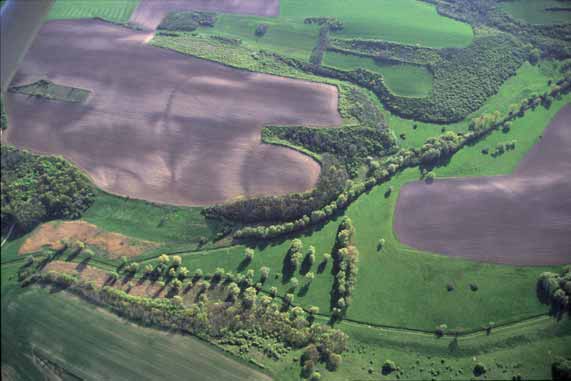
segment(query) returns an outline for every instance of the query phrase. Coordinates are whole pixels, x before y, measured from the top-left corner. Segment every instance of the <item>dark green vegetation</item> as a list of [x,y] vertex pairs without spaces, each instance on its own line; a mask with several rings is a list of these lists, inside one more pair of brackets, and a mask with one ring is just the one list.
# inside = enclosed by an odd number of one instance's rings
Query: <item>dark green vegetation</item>
[[31,96],[36,97],[59,101],[70,102],[76,102],[80,103],[85,101],[89,96],[90,92],[87,90],[70,87],[59,85],[47,80],[39,80],[39,81],[29,84],[10,88],[9,91]]
[[19,150],[10,146],[1,144],[1,221],[3,229],[15,224],[21,232],[28,231],[40,222],[60,218],[65,219],[78,218],[94,201],[94,190],[88,178],[74,166],[60,157],[35,155],[23,150]]
[[216,16],[214,13],[200,12],[173,12],[168,15],[157,28],[161,30],[169,30],[192,31],[196,30],[199,27],[213,27],[216,22]]
[[3,130],[7,128],[8,126],[8,120],[7,115],[4,104],[3,98],[0,95],[0,130]]
[[99,0],[95,1],[89,0],[56,0],[48,15],[48,19],[67,19],[90,18],[99,17],[110,21],[119,22],[127,22],[135,8],[136,8],[140,0]]
[[543,303],[551,306],[551,313],[560,318],[571,310],[571,303],[570,299],[571,295],[571,266],[568,266],[559,273],[547,272],[541,274],[537,282],[537,293],[539,298]]
[[514,18],[532,24],[560,24],[569,23],[571,7],[568,2],[557,0],[512,0],[501,3],[501,8],[511,15]]

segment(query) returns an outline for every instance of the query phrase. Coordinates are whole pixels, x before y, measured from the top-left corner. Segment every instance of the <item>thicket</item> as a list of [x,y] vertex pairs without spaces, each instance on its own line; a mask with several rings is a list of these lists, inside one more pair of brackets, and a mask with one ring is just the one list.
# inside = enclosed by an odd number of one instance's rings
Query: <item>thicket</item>
[[266,34],[269,27],[268,24],[258,24],[256,27],[255,31],[255,35],[258,37],[261,37],[265,35]]
[[396,142],[390,131],[382,126],[376,128],[355,126],[332,129],[318,129],[302,127],[293,127],[272,126],[265,128],[262,132],[262,139],[278,139],[287,141],[295,145],[300,146],[318,154],[328,153],[336,156],[340,163],[344,164],[350,176],[355,177],[360,166],[364,164],[368,157],[382,157],[396,152]]
[[329,43],[329,33],[330,29],[328,25],[323,25],[320,29],[316,45],[312,51],[309,60],[310,63],[314,65],[321,65],[322,62]]
[[558,317],[560,317],[566,313],[569,314],[571,311],[571,266],[567,266],[559,273],[545,272],[540,275],[537,282],[537,293],[538,297],[542,303],[550,305],[552,314]]
[[373,58],[382,61],[408,63],[423,65],[435,64],[441,60],[440,56],[437,49],[398,44],[385,41],[377,40],[347,39],[331,39],[329,50],[344,54],[348,54],[359,55]]
[[235,233],[234,237],[238,239],[250,238],[259,239],[267,239],[301,230],[309,226],[324,222],[346,207],[363,193],[377,184],[386,182],[395,174],[406,168],[419,166],[423,172],[427,172],[446,161],[464,146],[480,139],[492,131],[505,126],[507,122],[524,115],[526,110],[535,108],[541,105],[547,108],[551,103],[551,99],[556,98],[571,91],[571,78],[569,76],[552,85],[549,91],[540,95],[535,95],[517,104],[513,104],[508,114],[504,116],[498,112],[482,115],[471,121],[468,132],[460,133],[449,131],[439,137],[431,137],[419,148],[401,149],[395,154],[378,162],[374,161],[370,163],[369,177],[366,181],[358,183],[349,182],[347,188],[337,196],[337,198],[323,208],[311,212],[296,220],[269,226],[246,226]]
[[358,271],[359,252],[353,243],[354,237],[354,227],[349,217],[345,217],[339,226],[333,251],[333,268],[334,280],[331,292],[331,297],[332,319],[337,320],[341,319],[345,314],[351,302],[352,292],[356,282],[356,278]]
[[168,14],[159,25],[158,30],[184,31],[195,31],[199,26],[208,27],[213,27],[216,22],[216,14],[214,13],[193,11],[194,12],[173,12]]
[[334,17],[309,17],[304,19],[304,24],[315,24],[323,26],[327,26],[331,31],[340,31],[344,29],[344,24],[339,20]]
[[316,187],[311,191],[303,193],[293,193],[283,196],[268,196],[243,199],[205,208],[202,213],[207,217],[216,218],[222,217],[230,220],[251,223],[294,220],[310,213],[333,201],[345,188],[348,176],[343,164],[338,161],[334,156],[325,154],[321,159],[321,173]]
[[[50,271],[36,274],[32,276],[38,281],[63,287],[95,303],[109,307],[120,315],[143,324],[178,330],[192,334],[220,344],[235,345],[244,348],[250,348],[252,342],[267,356],[274,359],[282,355],[287,348],[297,349],[311,346],[317,348],[320,358],[325,360],[346,350],[347,336],[342,332],[325,325],[311,323],[302,308],[287,308],[278,300],[266,295],[259,296],[253,287],[239,288],[239,295],[235,300],[220,302],[209,301],[206,296],[196,304],[184,305],[181,298],[176,296],[171,299],[165,298],[154,298],[134,296],[111,286],[96,287],[94,283],[82,281],[72,275]],[[249,339],[247,344],[241,338]]]
[[81,171],[61,157],[36,155],[4,144],[1,147],[1,222],[3,227],[15,223],[18,230],[24,232],[29,230],[39,223],[53,219],[69,219],[78,218],[93,203],[95,195],[90,181]]
[[555,362],[552,365],[552,379],[555,381],[560,381],[571,380],[571,359],[567,358],[557,358]]

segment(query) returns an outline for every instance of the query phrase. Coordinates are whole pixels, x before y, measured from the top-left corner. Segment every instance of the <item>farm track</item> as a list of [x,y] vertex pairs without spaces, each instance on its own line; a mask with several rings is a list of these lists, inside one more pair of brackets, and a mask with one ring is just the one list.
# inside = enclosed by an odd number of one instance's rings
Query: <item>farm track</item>
[[483,262],[516,265],[560,265],[570,263],[569,250],[571,243],[571,180],[571,105],[565,105],[551,122],[540,141],[529,152],[512,175],[491,177],[440,179],[431,184],[420,182],[409,183],[401,189],[395,213],[395,232],[401,242],[417,249]]
[[268,124],[332,127],[342,124],[337,108],[337,89],[332,86],[244,71],[147,45],[149,34],[96,20],[67,20],[46,23],[24,60],[11,85],[17,85],[47,78],[57,84],[90,89],[92,94],[85,104],[72,104],[43,100],[10,93],[6,100],[11,126],[6,135],[7,140],[17,146],[48,154],[61,154],[85,170],[99,187],[112,193],[173,205],[207,205],[224,201],[240,196],[267,194],[277,195],[308,190],[314,186],[319,175],[319,164],[309,157],[291,149],[261,143],[261,129]]

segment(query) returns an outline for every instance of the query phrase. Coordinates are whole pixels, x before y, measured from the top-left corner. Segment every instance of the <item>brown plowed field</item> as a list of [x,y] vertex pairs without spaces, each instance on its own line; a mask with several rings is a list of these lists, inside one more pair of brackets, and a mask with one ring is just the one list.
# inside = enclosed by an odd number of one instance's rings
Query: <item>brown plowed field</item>
[[190,205],[204,205],[225,201],[240,195],[277,194],[305,191],[314,186],[319,174],[319,165],[308,157],[289,149],[261,144],[261,130],[264,124],[303,124],[315,126],[334,126],[342,123],[337,110],[337,89],[332,86],[243,71],[143,44],[150,35],[95,20],[65,20],[46,23],[21,65],[12,85],[28,83],[44,78],[58,84],[92,90],[92,94],[84,105],[35,99],[12,93],[7,94],[7,108],[10,118],[7,140],[13,144],[40,152],[63,155],[87,171],[97,185],[108,191],[157,202]]
[[279,0],[170,0],[166,1],[162,0],[142,0],[130,18],[130,22],[154,30],[168,13],[175,11],[186,11],[190,10],[203,11],[209,11],[227,13],[234,13],[247,15],[268,16],[279,16]]
[[438,180],[429,185],[422,182],[407,183],[401,190],[395,214],[395,231],[400,241],[415,248],[478,261],[519,265],[554,265],[571,263],[571,106],[567,105],[557,115],[546,130],[541,141],[532,148],[513,175],[467,179]]

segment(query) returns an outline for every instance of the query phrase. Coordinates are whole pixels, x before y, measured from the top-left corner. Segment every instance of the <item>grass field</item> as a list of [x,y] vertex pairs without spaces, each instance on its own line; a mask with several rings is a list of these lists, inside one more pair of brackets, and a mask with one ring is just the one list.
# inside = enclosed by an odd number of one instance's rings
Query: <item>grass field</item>
[[[514,0],[501,3],[499,6],[513,17],[531,24],[567,24],[571,23],[571,6],[567,3],[555,0]],[[547,8],[565,8],[570,9],[567,11],[546,11]]]
[[46,369],[40,372],[37,364],[38,358],[59,370],[65,369],[64,379],[79,377],[83,379],[122,379],[155,380],[160,378],[175,379],[228,380],[262,380],[270,378],[243,364],[230,358],[211,346],[192,337],[136,326],[64,292],[52,293],[48,290],[37,288],[21,289],[10,280],[14,267],[2,267],[2,369],[10,367],[17,371],[22,379],[42,379]]
[[[319,26],[303,24],[306,17],[335,17],[344,23],[345,30],[334,33],[335,37],[352,38],[356,37],[378,39],[438,48],[447,47],[461,47],[469,45],[473,37],[472,29],[469,25],[438,15],[433,5],[411,0],[361,0],[349,4],[342,0],[318,0],[307,3],[299,0],[283,0],[281,4],[280,16],[276,18],[241,16],[227,14],[219,15],[215,28],[200,28],[199,33],[205,35],[220,35],[240,39],[244,45],[254,50],[272,50],[281,54],[307,60],[317,40]],[[256,26],[261,23],[267,24],[269,28],[264,37],[256,37],[254,33]]]
[[430,94],[432,87],[432,74],[426,67],[406,64],[400,64],[378,63],[373,58],[344,54],[330,51],[325,54],[323,65],[330,66],[342,70],[354,70],[358,68],[363,68],[383,75],[385,83],[392,92],[401,96],[420,97],[426,96]]
[[99,0],[95,1],[91,0],[57,0],[48,14],[48,19],[74,19],[100,17],[110,21],[119,22],[127,22],[140,0]]

